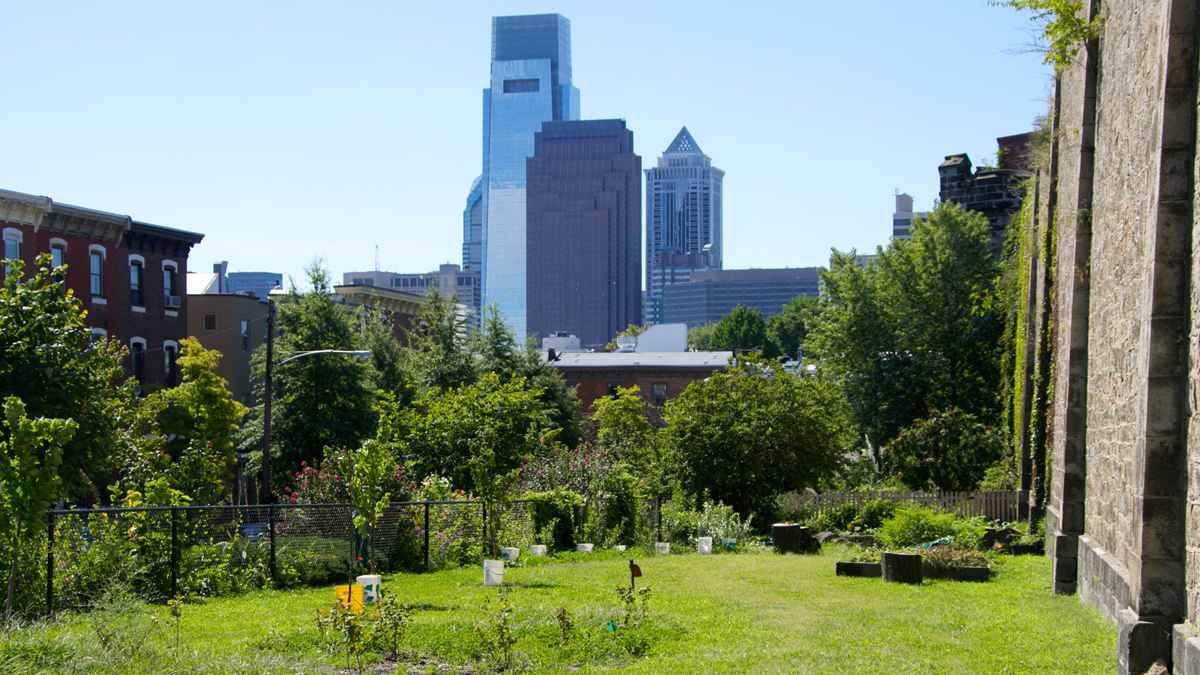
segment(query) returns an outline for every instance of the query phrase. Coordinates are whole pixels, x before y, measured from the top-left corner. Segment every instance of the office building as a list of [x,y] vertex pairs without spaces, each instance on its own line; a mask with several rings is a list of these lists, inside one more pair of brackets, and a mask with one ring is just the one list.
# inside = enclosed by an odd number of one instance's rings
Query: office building
[[421,295],[436,291],[466,308],[466,315],[473,323],[478,317],[481,298],[480,283],[480,275],[478,271],[465,271],[455,264],[447,263],[439,266],[438,270],[426,273],[399,273],[383,271],[349,272],[343,274],[343,285],[370,286],[395,290]]
[[527,335],[541,337],[565,331],[578,336],[584,346],[602,346],[630,324],[641,324],[640,240],[641,234],[641,158],[633,152],[633,134],[621,119],[583,121],[546,122],[536,135],[534,156],[527,162],[527,250],[526,261]]
[[188,335],[199,340],[205,348],[218,350],[223,355],[215,371],[225,379],[235,399],[249,406],[256,405],[251,384],[251,358],[255,349],[265,342],[268,308],[266,299],[260,299],[249,293],[209,292],[193,293],[189,291]]
[[462,270],[472,272],[479,273],[482,268],[482,241],[483,207],[482,177],[477,177],[473,182],[467,200],[463,215]]
[[723,270],[696,271],[688,282],[666,286],[664,290],[663,313],[666,322],[686,323],[690,328],[718,321],[740,305],[759,311],[764,318],[778,314],[786,303],[800,295],[819,296],[819,268],[804,268]]
[[644,314],[645,322],[652,324],[668,321],[664,315],[664,288],[670,285],[688,281],[696,271],[722,269],[723,225],[722,189],[724,172],[714,166],[684,126],[659,159],[656,167],[646,170],[646,277],[647,291]]
[[558,14],[494,17],[492,21],[492,40],[490,86],[483,91],[482,246],[482,305],[496,305],[520,342],[524,342],[527,317],[526,290],[526,160],[534,155],[534,136],[546,122],[579,119],[579,91],[572,85],[570,22]]
[[913,199],[909,194],[897,192],[895,196],[895,208],[892,223],[892,240],[901,239],[906,240],[911,239],[913,222],[918,218],[923,219],[928,216],[928,212],[913,212]]

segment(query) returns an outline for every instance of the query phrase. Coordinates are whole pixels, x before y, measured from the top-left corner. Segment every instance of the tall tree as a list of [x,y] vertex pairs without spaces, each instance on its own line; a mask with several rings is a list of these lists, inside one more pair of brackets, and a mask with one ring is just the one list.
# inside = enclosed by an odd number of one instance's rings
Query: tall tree
[[739,305],[715,324],[711,338],[711,348],[721,350],[754,351],[762,351],[767,343],[766,324],[759,311]]
[[476,380],[476,370],[469,344],[465,322],[458,316],[453,305],[439,293],[431,293],[426,296],[427,302],[418,319],[417,324],[409,333],[409,343],[404,364],[418,391],[441,390],[471,384]]
[[379,308],[363,308],[359,318],[360,340],[364,348],[371,352],[370,363],[370,383],[372,388],[378,391],[385,391],[404,400],[410,400],[412,393],[412,387],[404,366],[404,349],[393,332],[391,316]]
[[656,431],[647,418],[646,403],[641,397],[639,386],[628,387],[619,387],[615,397],[603,397],[595,400],[590,420],[595,429],[597,443],[605,450],[613,461],[627,465],[638,476],[649,477],[658,470],[658,453]]
[[71,290],[62,290],[66,267],[53,269],[49,254],[38,256],[32,275],[26,275],[23,262],[10,260],[0,290],[0,391],[21,398],[30,416],[76,420],[79,429],[64,447],[61,472],[63,496],[79,500],[99,501],[107,495],[107,486],[117,471],[113,459],[126,443],[126,432],[134,411],[136,398],[132,382],[127,380],[121,364],[126,350],[116,341],[95,340],[85,322],[86,313]]
[[853,256],[835,254],[829,271],[823,275],[824,287],[819,317],[812,327],[805,346],[819,358],[819,368],[842,384],[860,427],[874,448],[880,447],[930,411],[957,408],[986,420],[995,417],[999,408],[1000,358],[1003,317],[997,294],[998,264],[990,249],[990,229],[984,216],[944,202],[926,219],[915,222],[912,241],[895,241],[865,268],[855,263]]
[[[292,355],[322,349],[353,350],[361,347],[355,316],[350,309],[336,301],[332,292],[328,272],[318,259],[306,268],[309,290],[301,292],[294,286],[278,308],[279,337],[276,341],[272,430],[274,474],[282,478],[304,461],[316,463],[326,447],[355,448],[374,432],[375,418],[367,364],[348,355],[322,354],[300,358],[278,365]],[[255,357],[256,384],[261,389],[265,363],[265,350],[260,348]],[[261,409],[260,405],[256,423],[261,427]],[[247,437],[243,435],[243,448],[247,445]]]
[[181,342],[180,368],[181,382],[177,387],[156,391],[142,401],[137,415],[139,423],[132,451],[123,468],[125,488],[143,491],[149,481],[165,477],[171,487],[180,491],[197,504],[215,504],[229,496],[239,426],[248,409],[234,399],[225,381],[216,371],[221,358],[220,352],[204,348],[197,339],[187,338]]
[[750,369],[718,373],[689,385],[679,396],[666,404],[663,443],[672,469],[687,493],[699,500],[704,495],[734,507],[742,515],[754,514],[756,518],[770,518],[778,493],[818,486],[834,478],[852,437],[844,400],[836,386],[820,377],[798,377],[774,368],[766,373]]
[[794,298],[783,306],[780,313],[769,318],[766,325],[767,345],[764,351],[766,356],[775,357],[797,358],[806,337],[819,309],[819,299],[815,296],[801,295]]

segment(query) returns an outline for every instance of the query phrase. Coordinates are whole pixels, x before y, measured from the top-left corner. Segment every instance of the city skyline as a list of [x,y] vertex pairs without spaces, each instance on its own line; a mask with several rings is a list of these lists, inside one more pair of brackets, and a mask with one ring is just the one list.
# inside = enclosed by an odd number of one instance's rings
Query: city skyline
[[[686,6],[696,20],[684,25],[675,20],[683,5],[603,7],[467,3],[451,8],[402,8],[368,4],[334,12],[301,3],[286,14],[218,3],[199,11],[133,4],[112,8],[15,7],[0,30],[0,49],[23,96],[10,100],[0,138],[11,161],[0,167],[0,182],[13,189],[144,214],[152,221],[210,234],[193,253],[194,270],[224,259],[236,270],[277,270],[303,284],[302,267],[320,254],[333,274],[370,267],[377,243],[386,269],[425,270],[460,259],[465,191],[479,173],[479,86],[492,15],[559,11],[572,20],[574,79],[586,84],[588,118],[625,118],[644,148],[664,148],[683,125],[704,141],[703,148],[735,177],[726,190],[726,268],[824,265],[830,246],[867,252],[886,242],[894,188],[915,195],[917,210],[926,210],[937,194],[936,163],[947,154],[967,152],[980,163],[992,155],[995,137],[1027,130],[1046,104],[1039,96],[1011,97],[1006,91],[1044,92],[1050,71],[1035,54],[1012,54],[1027,41],[1026,18],[983,4],[935,2],[901,8],[874,2],[852,29],[834,8],[776,7],[767,23],[761,13]],[[673,66],[667,44],[699,45],[686,69]],[[946,36],[969,36],[970,59],[948,58]],[[74,105],[48,108],[35,102],[58,99],[70,90]],[[941,83],[921,76],[936,67]],[[637,23],[619,18],[635,11]],[[35,30],[51,21],[54,32]]]

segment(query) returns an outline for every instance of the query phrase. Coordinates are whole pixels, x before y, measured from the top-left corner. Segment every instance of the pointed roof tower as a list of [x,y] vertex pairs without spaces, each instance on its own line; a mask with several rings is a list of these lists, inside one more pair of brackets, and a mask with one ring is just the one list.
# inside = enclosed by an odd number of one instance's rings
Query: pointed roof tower
[[685,125],[684,126],[666,150],[664,154],[695,154],[704,155],[695,140],[689,132]]

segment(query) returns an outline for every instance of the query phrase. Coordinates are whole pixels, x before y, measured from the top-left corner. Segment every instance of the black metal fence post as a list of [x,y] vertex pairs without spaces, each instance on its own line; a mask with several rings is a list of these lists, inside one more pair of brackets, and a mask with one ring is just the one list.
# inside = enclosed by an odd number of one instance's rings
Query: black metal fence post
[[482,512],[482,534],[481,538],[482,544],[483,558],[486,559],[491,553],[488,538],[488,506],[486,501],[481,502]]
[[52,616],[54,612],[54,596],[53,592],[54,576],[54,552],[55,530],[54,523],[55,517],[53,511],[47,510],[47,537],[48,541],[46,565],[46,575],[47,579],[46,594],[46,599],[47,613]]
[[179,554],[177,527],[177,520],[178,508],[172,505],[170,512],[171,552],[170,551],[171,579],[171,597],[174,598],[178,597],[177,585]]
[[272,583],[277,585],[276,549],[275,528],[275,508],[273,504],[268,503],[268,526],[269,548],[269,572]]
[[426,572],[430,571],[430,505],[427,499],[424,503],[424,517],[423,540],[423,548],[424,568]]

